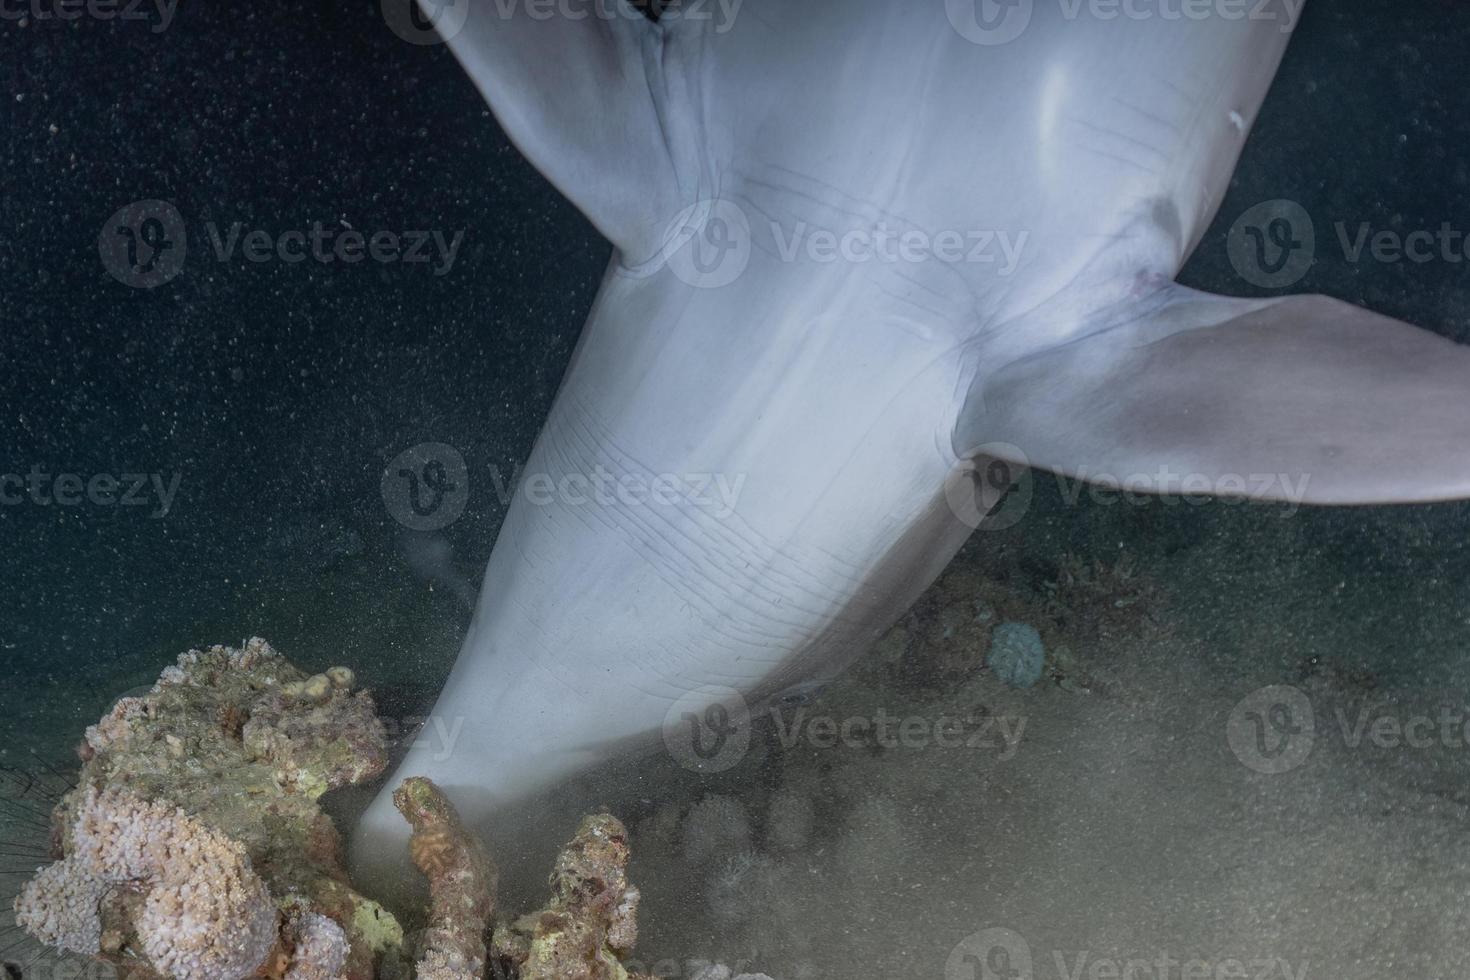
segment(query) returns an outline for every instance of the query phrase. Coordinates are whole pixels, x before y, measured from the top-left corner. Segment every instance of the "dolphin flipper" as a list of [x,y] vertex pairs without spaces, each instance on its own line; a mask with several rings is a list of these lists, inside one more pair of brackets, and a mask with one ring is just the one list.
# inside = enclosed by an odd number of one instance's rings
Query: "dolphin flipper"
[[1171,285],[1155,295],[1140,315],[1079,333],[1075,339],[976,379],[955,436],[957,448],[1009,456],[1029,465],[1114,487],[1145,492],[1200,493],[1319,504],[1359,504],[1436,501],[1470,497],[1470,350],[1435,334],[1322,295],[1271,300],[1227,299]]
[[621,0],[607,0],[608,15],[572,17],[540,10],[536,4],[477,2],[468,4],[465,22],[441,27],[449,46],[515,145],[623,254],[639,261],[659,251],[663,226],[677,216],[679,197],[671,155],[677,134],[669,132],[662,106],[662,28]]

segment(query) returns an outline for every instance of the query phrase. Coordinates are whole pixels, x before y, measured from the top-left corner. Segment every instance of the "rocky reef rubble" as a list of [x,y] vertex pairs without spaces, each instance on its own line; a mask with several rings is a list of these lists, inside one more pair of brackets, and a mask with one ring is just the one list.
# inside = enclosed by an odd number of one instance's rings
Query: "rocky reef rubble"
[[387,740],[369,693],[355,690],[353,673],[345,667],[308,677],[259,638],[238,647],[188,651],[142,696],[120,698],[106,716],[88,729],[78,751],[83,763],[75,785],[53,812],[52,851],[59,861],[41,870],[16,897],[16,921],[43,943],[84,955],[101,957],[131,974],[210,980],[258,975],[295,980],[369,980],[403,945],[403,931],[391,914],[352,888],[343,865],[340,836],[317,802],[327,790],[377,779],[387,766]]
[[629,855],[628,834],[621,822],[606,813],[584,817],[575,835],[557,857],[550,879],[552,896],[546,907],[495,929],[493,945],[500,976],[517,977],[521,980],[654,980],[646,975],[630,973],[622,966],[622,959],[631,952],[637,937],[636,917],[640,894],[627,880],[626,866]]
[[482,843],[464,828],[449,801],[429,779],[410,778],[396,789],[393,800],[412,828],[410,855],[429,882],[431,903],[423,930],[411,941],[394,915],[353,888],[343,866],[340,836],[317,802],[328,790],[373,781],[386,769],[387,741],[372,700],[345,667],[308,677],[258,637],[236,649],[220,646],[186,653],[142,696],[122,698],[86,735],[78,750],[83,764],[74,788],[52,813],[51,864],[38,870],[16,897],[16,922],[44,945],[106,961],[130,977],[187,980],[528,980],[654,980],[623,966],[637,938],[638,890],[627,881],[628,833],[617,819],[606,813],[587,816],[554,862],[549,903],[535,912],[495,924],[497,871]]

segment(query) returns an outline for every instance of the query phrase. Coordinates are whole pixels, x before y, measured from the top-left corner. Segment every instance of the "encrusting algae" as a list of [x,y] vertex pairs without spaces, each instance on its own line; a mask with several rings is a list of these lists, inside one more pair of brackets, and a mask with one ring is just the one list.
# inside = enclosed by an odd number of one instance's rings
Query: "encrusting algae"
[[423,980],[650,980],[622,966],[636,940],[639,891],[627,881],[628,836],[621,822],[607,813],[587,816],[555,862],[548,905],[533,914],[494,925],[496,868],[479,840],[465,828],[443,793],[428,779],[408,778],[395,792],[394,801],[412,828],[410,855],[430,882],[431,908],[411,966],[403,928],[392,914],[353,888],[343,865],[340,836],[317,802],[329,790],[373,781],[387,768],[387,739],[371,698],[345,666],[308,676],[257,637],[237,649],[220,646],[184,653],[146,695],[121,698],[105,718],[86,730],[76,788],[61,799],[52,816],[52,864],[39,869],[15,899],[16,922],[42,944],[106,961],[127,975],[185,980],[406,980],[410,973]]

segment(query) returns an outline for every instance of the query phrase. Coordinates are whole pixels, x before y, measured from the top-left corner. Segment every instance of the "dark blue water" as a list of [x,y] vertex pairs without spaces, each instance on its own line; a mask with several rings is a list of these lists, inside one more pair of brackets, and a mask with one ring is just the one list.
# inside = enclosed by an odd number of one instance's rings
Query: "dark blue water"
[[[117,687],[115,674],[148,673],[187,646],[262,632],[305,660],[415,657],[429,637],[401,623],[434,615],[440,605],[399,564],[378,484],[385,462],[404,447],[432,439],[457,446],[477,473],[524,458],[562,372],[610,248],[511,149],[444,48],[410,47],[384,28],[374,8],[185,6],[171,23],[5,23],[0,34],[6,184],[0,224],[3,334],[0,338],[0,469],[8,473],[161,474],[180,483],[167,517],[155,506],[23,504],[0,509],[0,646],[14,684],[61,681],[57,697],[73,696],[82,677],[102,695]],[[257,262],[217,258],[210,223],[225,237],[237,221],[243,233],[325,227],[464,235],[453,266],[394,263]],[[182,271],[166,285],[147,291],[115,282],[99,259],[98,234],[116,209],[139,199],[165,199],[183,216],[190,239]],[[448,533],[473,571],[486,556],[504,507],[486,482]]]

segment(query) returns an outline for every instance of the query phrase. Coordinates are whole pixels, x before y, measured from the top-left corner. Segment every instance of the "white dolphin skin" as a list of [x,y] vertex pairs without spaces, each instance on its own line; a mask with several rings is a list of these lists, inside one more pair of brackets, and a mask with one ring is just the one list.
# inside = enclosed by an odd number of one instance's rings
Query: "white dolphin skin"
[[[473,822],[660,729],[672,707],[720,687],[762,697],[852,660],[919,595],[973,530],[964,507],[950,506],[978,460],[997,458],[1147,491],[1208,490],[1321,504],[1470,497],[1470,355],[1430,333],[1319,296],[1248,301],[1203,295],[1172,284],[1214,214],[1294,25],[1299,2],[1190,16],[1112,16],[1066,0],[757,0],[649,21],[613,4],[579,18],[561,6],[469,0],[466,23],[443,23],[450,45],[516,145],[616,246],[605,280],[489,561],[472,625],[434,715],[458,738],[402,767],[437,780]],[[407,831],[383,791],[353,838],[358,873],[398,867]]]

